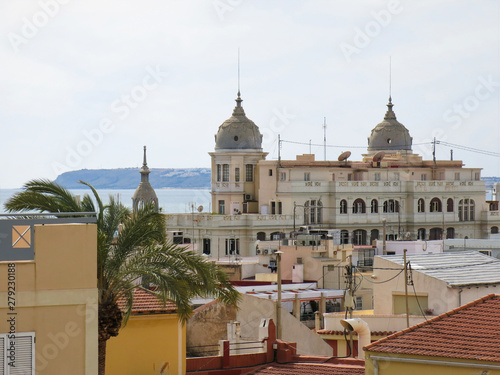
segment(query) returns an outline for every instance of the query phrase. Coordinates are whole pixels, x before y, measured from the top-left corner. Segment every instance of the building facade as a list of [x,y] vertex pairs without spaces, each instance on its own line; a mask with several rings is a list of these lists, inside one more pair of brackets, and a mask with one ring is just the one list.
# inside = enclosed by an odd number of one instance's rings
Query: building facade
[[385,235],[386,239],[427,240],[459,238],[488,238],[500,224],[498,205],[485,200],[485,185],[481,178],[481,168],[466,168],[461,160],[426,160],[412,151],[412,138],[407,128],[397,120],[390,97],[383,121],[376,125],[368,138],[368,147],[360,162],[348,160],[351,152],[343,152],[336,161],[316,161],[313,154],[298,155],[296,160],[266,160],[267,154],[261,148],[262,136],[257,125],[247,118],[241,104],[242,100],[238,92],[237,104],[231,117],[220,126],[215,137],[215,151],[210,153],[212,161],[212,214],[168,215],[167,220],[170,229],[182,231],[198,251],[215,257],[235,255],[249,256],[255,255],[256,241],[284,238],[303,225],[319,228],[334,228],[340,230],[339,242],[343,244],[368,245]]

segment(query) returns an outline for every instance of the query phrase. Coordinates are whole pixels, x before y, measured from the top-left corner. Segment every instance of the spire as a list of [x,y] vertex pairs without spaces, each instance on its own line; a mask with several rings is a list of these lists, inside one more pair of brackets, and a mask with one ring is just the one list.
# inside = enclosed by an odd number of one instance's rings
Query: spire
[[389,101],[387,105],[388,109],[384,117],[385,120],[396,119],[396,116],[393,110],[392,109],[394,105],[392,103],[392,99],[390,95],[389,97]]
[[233,116],[238,115],[245,115],[245,113],[243,107],[242,108],[241,103],[243,101],[241,98],[240,91],[238,90],[236,102],[236,106],[233,111]]
[[150,172],[150,171],[147,165],[146,150],[146,146],[144,146],[144,150],[143,163],[142,167],[140,171],[141,175],[141,181],[148,181],[148,176]]

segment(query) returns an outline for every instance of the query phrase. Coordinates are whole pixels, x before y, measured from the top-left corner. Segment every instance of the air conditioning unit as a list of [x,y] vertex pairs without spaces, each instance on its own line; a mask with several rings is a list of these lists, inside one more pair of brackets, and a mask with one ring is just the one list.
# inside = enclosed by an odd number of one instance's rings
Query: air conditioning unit
[[243,195],[245,196],[245,200],[252,200],[253,196],[252,198],[252,195],[248,194]]
[[256,254],[261,254],[261,250],[259,249],[257,249],[256,252]]
[[268,250],[266,248],[264,251],[263,249],[263,254],[268,254]]

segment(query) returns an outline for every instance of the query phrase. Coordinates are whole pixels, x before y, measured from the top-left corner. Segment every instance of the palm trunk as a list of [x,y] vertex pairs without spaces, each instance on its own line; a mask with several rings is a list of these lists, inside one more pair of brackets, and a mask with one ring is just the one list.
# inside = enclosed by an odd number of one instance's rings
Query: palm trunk
[[98,375],[105,375],[105,370],[106,352],[106,348],[107,340],[99,340],[98,345]]

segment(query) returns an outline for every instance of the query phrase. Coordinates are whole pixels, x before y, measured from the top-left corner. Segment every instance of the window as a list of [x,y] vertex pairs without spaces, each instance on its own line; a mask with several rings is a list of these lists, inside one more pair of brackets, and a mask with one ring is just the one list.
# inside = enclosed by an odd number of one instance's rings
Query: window
[[421,240],[425,240],[426,238],[426,229],[424,228],[419,228],[417,234],[417,239]]
[[376,199],[372,199],[371,202],[371,213],[378,213],[378,201]]
[[421,198],[418,200],[417,207],[417,211],[420,213],[425,212],[425,202],[423,198]]
[[265,241],[266,239],[266,233],[264,232],[258,232],[257,235],[257,240],[261,241]]
[[475,219],[474,211],[475,207],[475,203],[474,200],[470,199],[463,199],[459,201],[458,210],[459,221],[474,221]]
[[240,182],[240,168],[236,167],[238,168],[235,168],[235,182]]
[[452,198],[448,198],[447,201],[447,212],[453,212],[454,210],[454,203]]
[[269,176],[273,176],[273,170],[271,169],[269,169],[268,174],[269,172]]
[[430,202],[430,212],[442,212],[442,206],[441,201],[440,199],[435,197]]
[[16,332],[14,340],[15,352],[15,367],[9,366],[10,359],[8,334],[0,334],[0,373],[5,375],[24,374],[35,374],[35,332]]
[[224,200],[220,200],[218,201],[219,209],[219,214],[225,214],[225,202]]
[[429,240],[441,240],[442,238],[442,228],[437,228],[438,227],[430,229]]
[[340,203],[340,214],[347,214],[347,201],[345,200],[341,200]]
[[252,164],[248,164],[244,167],[246,167],[246,182],[253,182],[254,177],[253,176],[253,166]]
[[347,230],[341,230],[340,235],[340,243],[343,244],[348,244],[349,242],[349,234]]
[[280,181],[285,181],[287,180],[287,176],[286,172],[280,172]]
[[305,172],[304,175],[304,181],[310,181],[310,172]]
[[452,227],[448,227],[450,228],[447,228],[446,234],[446,238],[449,239],[454,239],[455,237],[455,229]]
[[376,181],[380,181],[380,173],[375,173],[374,176],[374,180]]
[[493,226],[492,228],[491,226],[491,234],[498,234],[499,232],[499,228],[497,226]]
[[225,254],[228,255],[239,255],[239,239],[226,239],[225,242]]
[[351,181],[352,179],[352,174],[348,174],[347,178],[348,176],[348,181]]
[[383,207],[383,211],[384,213],[388,213],[399,212],[399,201],[391,199],[389,200],[384,201]]
[[459,181],[460,179],[460,174],[459,172],[455,172],[454,177],[455,181]]
[[217,180],[219,183],[222,179],[222,165],[218,164],[217,165]]
[[421,181],[426,181],[427,179],[427,174],[421,174]]
[[370,242],[373,243],[373,241],[378,240],[379,238],[379,230],[377,229],[372,229],[370,233]]
[[206,238],[204,238],[202,244],[203,242],[203,254],[210,255],[211,251],[211,240]]
[[332,176],[332,181],[335,181],[335,173],[333,173]]
[[223,164],[223,172],[222,181],[224,182],[228,182],[229,180],[229,165],[227,164]]
[[356,245],[366,245],[366,242],[367,234],[366,230],[360,229],[358,229],[353,232],[353,244]]
[[282,203],[281,201],[275,202],[277,201],[271,201],[271,214],[273,215],[278,214],[282,214]]
[[352,213],[355,214],[362,213],[366,213],[366,207],[365,203],[363,199],[362,199],[359,198],[354,201],[352,209]]
[[322,202],[319,200],[310,200],[305,203],[304,208],[304,224],[318,224],[322,222]]
[[478,181],[480,180],[480,172],[475,172],[475,180]]
[[278,241],[284,238],[285,238],[285,234],[280,232],[274,232],[270,234],[270,236],[271,240],[276,241]]
[[358,310],[363,310],[363,305],[362,301],[363,303],[362,297],[358,296],[356,298],[355,305],[355,309]]

